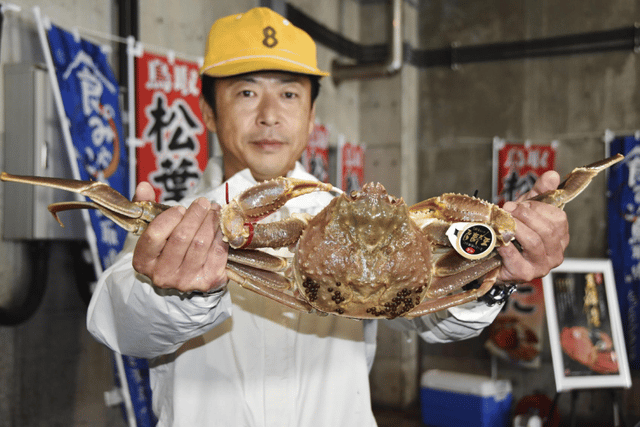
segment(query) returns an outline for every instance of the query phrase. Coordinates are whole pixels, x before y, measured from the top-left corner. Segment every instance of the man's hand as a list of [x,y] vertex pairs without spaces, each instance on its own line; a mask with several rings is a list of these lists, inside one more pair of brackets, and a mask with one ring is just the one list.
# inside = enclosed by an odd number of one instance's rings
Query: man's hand
[[[220,206],[200,197],[187,210],[182,206],[175,206],[158,215],[149,225],[138,241],[133,256],[133,266],[136,271],[150,278],[156,287],[176,289],[182,292],[200,291],[206,292],[222,288],[227,283],[226,268],[228,246],[222,239],[222,233],[219,226],[220,214]],[[149,183],[143,182],[136,187],[135,201],[154,200],[154,190]]]
[[504,261],[497,280],[507,282],[528,282],[535,278],[544,276],[553,268],[561,264],[564,258],[564,252],[569,242],[569,229],[566,215],[563,210],[541,202],[527,201],[531,197],[557,188],[561,178],[556,172],[552,171],[543,174],[536,182],[532,190],[522,196],[515,202],[506,202],[504,207],[516,220],[516,239],[522,247],[522,253],[512,244],[499,248],[498,251]]

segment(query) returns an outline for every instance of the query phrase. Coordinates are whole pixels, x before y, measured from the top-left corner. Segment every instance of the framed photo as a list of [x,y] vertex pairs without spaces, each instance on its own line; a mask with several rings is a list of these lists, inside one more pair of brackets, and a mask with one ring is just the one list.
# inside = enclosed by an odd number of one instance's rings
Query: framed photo
[[552,270],[543,280],[543,285],[552,359],[557,391],[590,388],[630,388],[631,380],[621,322],[612,265],[609,259],[565,259],[562,265]]

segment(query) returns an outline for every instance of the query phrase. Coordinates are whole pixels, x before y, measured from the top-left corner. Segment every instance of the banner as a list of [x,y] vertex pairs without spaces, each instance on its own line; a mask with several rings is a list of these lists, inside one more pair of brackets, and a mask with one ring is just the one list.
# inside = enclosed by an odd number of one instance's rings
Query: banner
[[157,202],[180,201],[199,181],[209,158],[206,126],[202,123],[199,101],[200,90],[199,67],[196,63],[145,52],[135,59],[135,85],[136,137],[138,137],[136,182],[148,181],[155,189]]
[[625,155],[625,159],[608,170],[608,241],[610,256],[613,266],[622,323],[627,350],[628,358],[631,369],[640,369],[640,220],[640,152],[640,140],[632,136],[616,138],[610,142],[609,149],[611,155],[618,153]]
[[529,191],[538,178],[546,171],[555,169],[555,149],[553,145],[545,146],[536,145],[503,143],[496,147],[497,155],[497,173],[494,182],[494,203],[502,206],[504,202],[516,200],[521,195]]
[[2,45],[1,40],[2,42],[2,31],[3,27],[4,11],[4,7],[2,3],[0,3],[0,46]]
[[[119,87],[105,55],[99,46],[78,37],[54,25],[50,25],[47,30],[47,36],[64,111],[59,116],[68,118],[68,123],[63,120],[62,127],[68,126],[71,138],[72,147],[67,146],[72,162],[77,162],[77,167],[71,167],[80,174],[74,178],[85,180],[98,180],[104,182],[128,198],[129,187],[128,166],[119,103]],[[90,210],[89,214],[91,225],[96,237],[97,250],[103,270],[111,265],[116,256],[121,249],[127,232],[116,225],[97,210]]]
[[347,193],[361,188],[364,183],[364,146],[346,142],[340,137],[338,151],[338,177],[337,182],[339,187]]
[[[545,314],[544,296],[541,278],[527,283],[519,284],[516,292],[512,294],[500,313],[489,329],[489,336],[484,346],[492,354],[522,367],[537,368],[541,365],[542,338]],[[496,171],[493,187],[494,202],[501,206],[507,201],[513,201],[530,190],[538,178],[547,170],[553,170],[555,161],[555,149],[552,145],[546,146],[537,146],[525,144],[499,143],[494,146],[494,157],[499,162],[494,167]]]
[[484,347],[492,354],[519,366],[529,368],[540,368],[541,359],[543,326],[545,315],[544,295],[541,279],[536,279],[528,283],[518,284],[517,291],[510,296],[500,313],[488,329],[488,337]]
[[302,163],[306,170],[322,182],[329,182],[329,132],[324,125],[316,123],[310,137],[309,142],[303,154]]
[[121,405],[124,418],[130,421],[128,425],[132,425],[134,421],[136,427],[152,427],[156,425],[158,420],[152,409],[152,393],[150,385],[148,360],[144,359],[123,355],[114,352],[113,356],[114,368],[115,373],[119,371],[117,358],[121,358],[122,366],[124,372],[120,375],[115,375],[115,387],[123,389],[125,386],[121,381],[126,381],[126,385],[131,403],[131,412],[128,412],[126,404]]

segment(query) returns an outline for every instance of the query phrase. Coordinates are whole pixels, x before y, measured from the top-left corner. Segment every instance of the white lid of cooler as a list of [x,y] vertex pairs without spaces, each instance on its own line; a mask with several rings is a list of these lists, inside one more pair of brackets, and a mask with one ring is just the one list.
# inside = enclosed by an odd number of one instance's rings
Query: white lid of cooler
[[508,380],[493,380],[489,377],[434,369],[423,373],[421,380],[421,385],[426,388],[459,393],[476,395],[483,397],[494,396],[497,400],[501,400],[508,396],[512,391],[511,382]]

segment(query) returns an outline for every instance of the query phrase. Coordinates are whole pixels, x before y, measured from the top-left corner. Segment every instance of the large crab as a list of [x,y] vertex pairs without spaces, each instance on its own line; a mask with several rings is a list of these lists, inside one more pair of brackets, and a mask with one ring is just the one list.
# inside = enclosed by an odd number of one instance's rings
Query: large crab
[[[220,227],[230,246],[227,267],[228,276],[244,287],[295,309],[307,312],[313,311],[360,319],[375,318],[416,317],[474,300],[485,294],[495,283],[501,261],[493,247],[509,244],[515,237],[515,221],[511,215],[497,206],[474,197],[448,193],[408,207],[402,199],[389,196],[381,184],[366,184],[361,190],[337,196],[317,216],[295,215],[280,221],[262,224],[257,221],[276,211],[292,198],[315,191],[333,191],[331,184],[278,177],[249,188],[222,208]],[[168,207],[154,202],[131,202],[108,186],[98,182],[19,176],[2,173],[1,180],[49,186],[79,193],[91,198],[93,202],[64,202],[50,205],[49,209],[56,218],[59,211],[80,208],[95,208],[129,231],[140,235],[153,218]],[[584,167],[576,168],[557,189],[532,199],[560,207],[578,195],[599,172],[623,159],[621,154]],[[279,257],[255,249],[268,247],[290,247],[293,257]],[[463,289],[464,285],[481,278],[481,285],[474,289]]]

